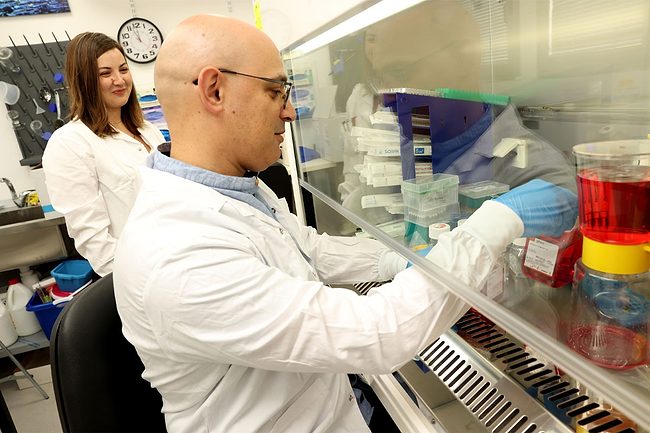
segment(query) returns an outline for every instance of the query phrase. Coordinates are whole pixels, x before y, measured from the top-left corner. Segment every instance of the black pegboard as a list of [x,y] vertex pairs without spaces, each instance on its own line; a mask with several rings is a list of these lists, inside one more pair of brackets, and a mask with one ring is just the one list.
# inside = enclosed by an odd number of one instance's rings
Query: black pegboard
[[[20,87],[20,97],[17,103],[12,105],[6,105],[9,115],[14,115],[15,119],[10,118],[23,158],[19,161],[22,166],[35,166],[41,163],[41,158],[50,134],[64,123],[68,113],[68,97],[63,82],[65,49],[69,40],[68,34],[63,38],[58,38],[52,31],[52,42],[46,42],[39,32],[39,41],[29,41],[25,36],[21,35],[24,45],[16,45],[17,39],[10,37],[10,44],[6,45],[13,53],[11,60],[21,70],[5,65],[0,65],[0,80]],[[35,120],[41,120],[43,137],[36,133],[30,128],[31,122]],[[60,102],[60,114],[56,110],[56,93],[58,93]]]

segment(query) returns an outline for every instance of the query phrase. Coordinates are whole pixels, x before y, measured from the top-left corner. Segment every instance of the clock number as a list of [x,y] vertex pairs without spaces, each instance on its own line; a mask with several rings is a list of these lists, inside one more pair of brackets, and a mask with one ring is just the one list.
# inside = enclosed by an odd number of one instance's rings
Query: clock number
[[139,63],[149,63],[156,59],[160,48],[163,37],[158,28],[152,23],[147,20],[138,18],[134,18],[126,21],[118,31],[118,40],[124,50],[125,56],[130,60]]

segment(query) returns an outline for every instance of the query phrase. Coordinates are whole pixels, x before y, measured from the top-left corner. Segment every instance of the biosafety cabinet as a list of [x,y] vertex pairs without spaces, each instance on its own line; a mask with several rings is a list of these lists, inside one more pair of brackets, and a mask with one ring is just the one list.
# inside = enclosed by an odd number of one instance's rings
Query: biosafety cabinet
[[[293,168],[299,209],[314,215],[317,230],[331,234],[373,237],[401,254],[470,304],[473,308],[448,331],[394,375],[367,377],[402,431],[485,431],[519,433],[546,432],[650,432],[650,234],[650,32],[650,1],[522,0],[367,1],[281,52],[293,87],[290,98],[298,114],[285,150]],[[574,229],[558,237],[518,238],[504,253],[496,267],[479,288],[470,289],[416,253],[434,242],[439,233],[458,227],[482,202],[537,177],[578,193],[581,213]],[[373,284],[360,284],[353,288],[364,296]]]

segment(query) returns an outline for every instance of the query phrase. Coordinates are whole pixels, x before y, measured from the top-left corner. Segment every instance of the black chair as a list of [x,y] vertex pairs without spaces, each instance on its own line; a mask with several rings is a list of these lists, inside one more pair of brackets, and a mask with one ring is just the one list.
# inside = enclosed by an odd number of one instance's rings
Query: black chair
[[121,330],[122,325],[117,312],[114,294],[112,274],[100,279],[76,295],[61,312],[52,330],[50,356],[54,392],[63,432],[165,432],[164,416],[161,412],[162,400],[159,393],[141,377],[144,367],[134,348],[123,336]]
[[295,208],[292,189],[291,178],[286,168],[281,162],[276,162],[263,171],[258,173],[258,177],[280,198],[286,198],[290,212],[295,213]]

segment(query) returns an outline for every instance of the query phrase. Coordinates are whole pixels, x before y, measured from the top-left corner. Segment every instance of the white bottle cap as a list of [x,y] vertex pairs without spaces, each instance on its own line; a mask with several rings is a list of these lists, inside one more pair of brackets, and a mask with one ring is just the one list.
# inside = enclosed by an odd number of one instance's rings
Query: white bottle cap
[[450,230],[450,225],[446,223],[436,223],[429,225],[429,238],[437,240],[442,233],[451,231]]
[[467,221],[467,219],[465,218],[463,219],[459,219],[457,222],[457,227],[459,227]]
[[526,243],[527,238],[523,237],[519,237],[521,238],[516,238],[512,241],[512,245],[513,244],[520,247],[524,247]]

